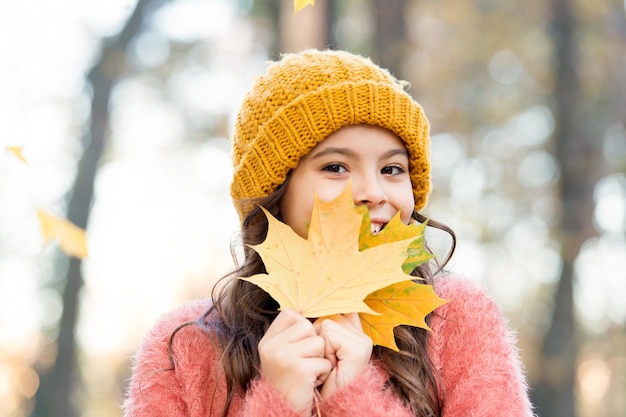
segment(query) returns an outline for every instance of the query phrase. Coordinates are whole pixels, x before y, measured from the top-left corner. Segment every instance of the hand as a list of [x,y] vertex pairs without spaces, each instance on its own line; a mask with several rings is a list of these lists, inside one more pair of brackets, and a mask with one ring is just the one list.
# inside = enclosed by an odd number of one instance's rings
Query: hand
[[285,310],[278,315],[270,326],[258,345],[258,349],[260,357],[261,373],[288,402],[305,416],[310,416],[314,401],[315,389],[324,382],[332,368],[332,362],[324,357],[325,348],[324,338],[318,335],[313,325],[309,320],[292,310]]
[[318,333],[325,341],[324,356],[332,363],[333,368],[323,384],[321,391],[322,398],[327,398],[337,390],[350,382],[364,370],[370,361],[373,345],[372,340],[363,332],[360,319],[357,313],[342,315],[336,315],[316,321],[314,325]]

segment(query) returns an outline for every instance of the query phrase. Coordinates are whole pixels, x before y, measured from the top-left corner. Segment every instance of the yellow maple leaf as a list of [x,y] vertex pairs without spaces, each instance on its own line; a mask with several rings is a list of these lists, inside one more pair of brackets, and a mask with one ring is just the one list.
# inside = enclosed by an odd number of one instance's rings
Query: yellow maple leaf
[[425,321],[425,317],[438,307],[449,302],[441,298],[434,292],[433,285],[421,284],[409,280],[394,284],[374,292],[367,297],[365,301],[378,315],[359,313],[363,330],[372,340],[375,345],[380,345],[398,351],[393,331],[395,327],[402,324],[419,327],[430,330]]
[[6,146],[5,149],[16,157],[25,164],[28,165],[28,161],[25,158],[22,153],[23,151],[23,147],[17,146]]
[[314,6],[314,0],[294,0],[294,16],[301,10],[308,5]]
[[365,312],[373,315],[377,314],[364,301],[368,294],[392,284],[405,281],[410,277],[403,272],[401,266],[407,255],[407,248],[413,238],[395,241],[359,251],[359,234],[363,215],[355,209],[350,185],[340,196],[330,202],[324,202],[316,197],[308,232],[307,239],[300,237],[287,225],[277,220],[266,211],[269,223],[267,238],[262,244],[251,246],[263,259],[267,272],[243,279],[259,286],[269,293],[279,304],[281,309],[290,308],[307,317],[312,318],[356,312]]
[[81,259],[88,257],[87,240],[84,229],[80,228],[64,218],[54,215],[42,209],[38,209],[37,214],[40,222],[42,234],[45,241],[49,242],[56,239],[62,251],[69,256],[74,256]]

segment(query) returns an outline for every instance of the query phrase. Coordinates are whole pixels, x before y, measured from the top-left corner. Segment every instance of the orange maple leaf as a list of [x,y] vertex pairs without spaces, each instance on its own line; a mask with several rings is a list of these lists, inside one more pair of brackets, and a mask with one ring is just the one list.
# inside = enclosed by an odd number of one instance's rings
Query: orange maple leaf
[[62,251],[69,256],[74,256],[81,259],[88,257],[87,240],[84,229],[80,228],[64,218],[54,215],[42,209],[38,209],[37,214],[39,218],[43,237],[47,243],[55,239],[57,240]]
[[365,313],[359,313],[363,330],[372,340],[374,344],[384,346],[397,351],[399,350],[396,344],[393,329],[399,325],[407,325],[419,327],[430,330],[425,321],[425,317],[439,306],[446,304],[448,300],[441,299],[434,291],[432,285],[422,284],[408,280],[400,283],[394,284],[374,292],[367,297],[365,301],[379,315],[372,315]]
[[[372,315],[365,313],[359,314],[364,332],[370,337],[375,345],[380,345],[398,351],[393,331],[397,325],[410,325],[430,330],[425,321],[425,317],[438,307],[448,302],[438,297],[431,285],[418,283],[408,280],[378,290],[369,295],[365,301],[379,315]],[[409,275],[418,266],[434,257],[425,247],[424,233],[427,223],[414,223],[407,225],[400,220],[400,211],[392,218],[385,228],[375,235],[371,233],[371,223],[369,212],[365,208],[359,239],[361,250],[399,240],[414,238],[407,250],[407,257],[402,266],[403,271]],[[422,279],[415,277],[411,279]]]
[[269,227],[266,241],[251,247],[261,255],[268,273],[241,279],[254,283],[269,293],[279,304],[281,309],[290,308],[309,318],[356,312],[376,314],[364,301],[367,295],[379,289],[398,282],[406,281],[408,277],[400,268],[407,255],[407,247],[413,238],[397,241],[360,251],[358,240],[362,217],[354,208],[351,187],[347,187],[339,197],[329,202],[324,202],[316,197],[307,239],[300,237],[287,225],[277,220],[267,212]]

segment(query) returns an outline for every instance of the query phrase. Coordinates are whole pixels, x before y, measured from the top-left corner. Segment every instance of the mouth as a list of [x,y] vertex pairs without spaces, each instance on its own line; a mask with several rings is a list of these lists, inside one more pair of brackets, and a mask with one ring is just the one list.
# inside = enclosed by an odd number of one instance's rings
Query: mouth
[[371,224],[371,231],[372,235],[376,235],[380,233],[385,227],[387,224],[387,222],[378,222],[372,221]]

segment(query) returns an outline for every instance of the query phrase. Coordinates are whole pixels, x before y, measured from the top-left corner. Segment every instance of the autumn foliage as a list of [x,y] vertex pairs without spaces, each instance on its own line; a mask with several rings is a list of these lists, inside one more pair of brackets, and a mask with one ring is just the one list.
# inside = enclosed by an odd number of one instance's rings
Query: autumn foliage
[[262,257],[268,274],[259,274],[243,279],[257,285],[266,291],[279,303],[280,309],[292,309],[309,318],[313,318],[358,312],[365,332],[370,336],[375,344],[397,350],[392,330],[397,326],[404,324],[428,329],[424,319],[433,309],[447,302],[436,295],[431,285],[413,282],[415,278],[406,274],[433,256],[424,247],[424,225],[416,224],[404,225],[397,214],[379,234],[373,236],[367,208],[355,207],[350,186],[343,193],[334,200],[326,202],[316,198],[306,240],[298,235],[287,225],[279,221],[266,211],[269,224],[267,239],[260,244],[251,247]]

